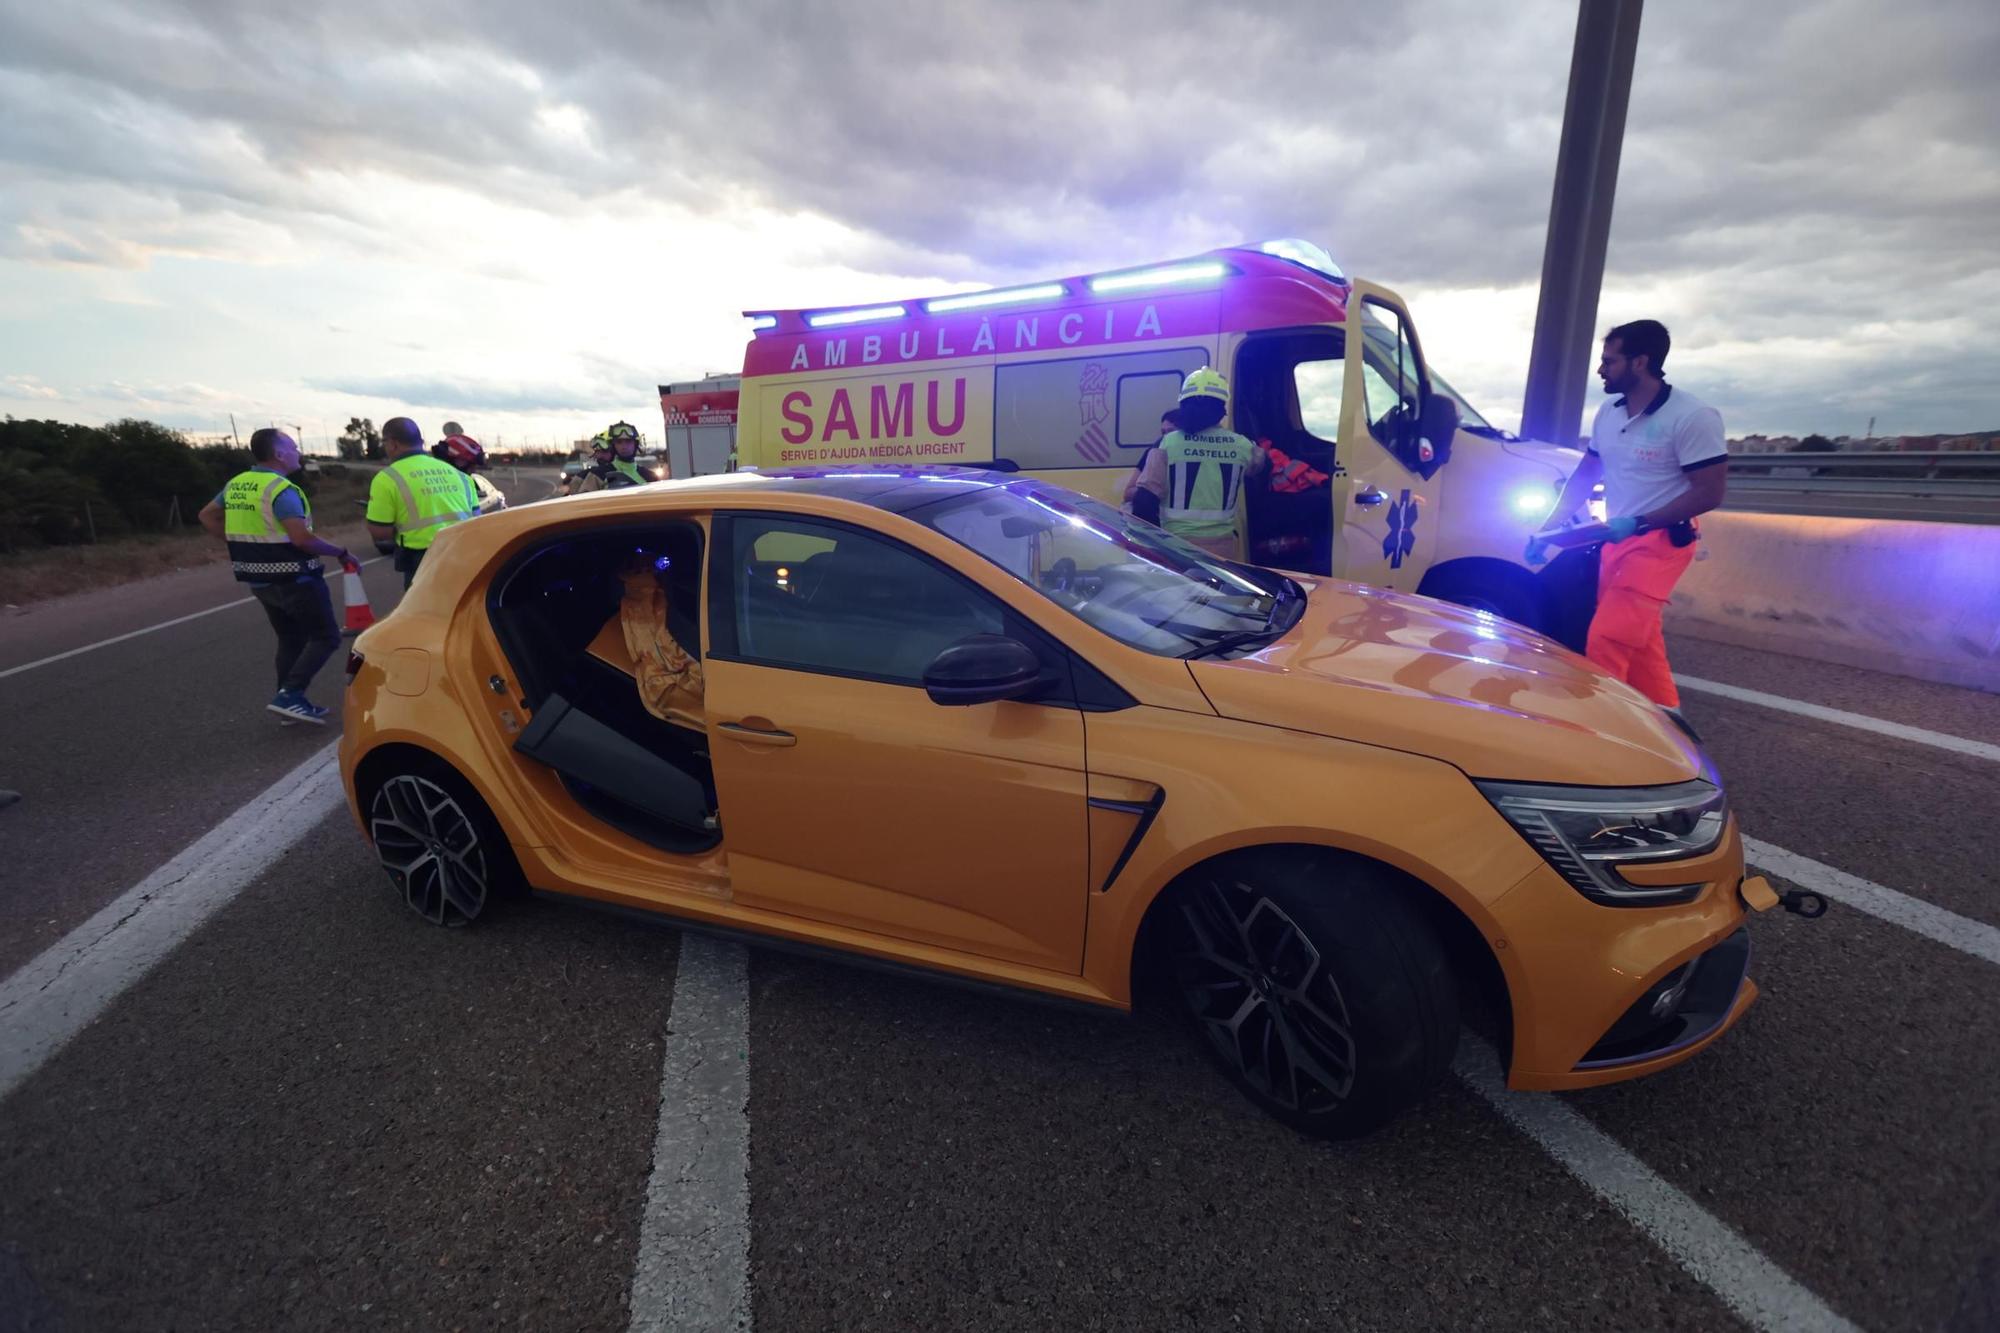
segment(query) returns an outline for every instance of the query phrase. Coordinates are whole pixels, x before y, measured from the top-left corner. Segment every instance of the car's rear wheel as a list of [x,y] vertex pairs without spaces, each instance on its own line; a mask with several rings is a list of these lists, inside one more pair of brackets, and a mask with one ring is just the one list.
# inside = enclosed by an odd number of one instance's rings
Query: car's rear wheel
[[1177,888],[1168,925],[1174,989],[1207,1048],[1231,1080],[1266,1111],[1301,1131],[1328,1138],[1349,1138],[1369,1133],[1423,1097],[1448,1069],[1459,1039],[1457,989],[1443,946],[1409,896],[1414,890],[1377,865],[1347,857],[1270,855],[1224,862]]
[[517,888],[520,871],[511,850],[490,811],[464,780],[441,764],[414,762],[382,778],[369,800],[369,833],[381,863],[413,912],[438,925],[457,926],[480,919],[496,900]]

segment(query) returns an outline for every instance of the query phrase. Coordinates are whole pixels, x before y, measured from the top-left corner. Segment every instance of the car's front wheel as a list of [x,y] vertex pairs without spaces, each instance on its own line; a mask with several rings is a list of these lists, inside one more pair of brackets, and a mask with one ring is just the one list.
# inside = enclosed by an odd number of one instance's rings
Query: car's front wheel
[[368,808],[369,833],[380,862],[412,910],[437,925],[463,925],[481,918],[495,900],[514,889],[519,876],[516,860],[493,816],[469,785],[441,764],[416,762],[383,778],[374,789]]
[[1448,1069],[1458,1041],[1458,991],[1443,946],[1408,895],[1418,891],[1372,863],[1342,856],[1273,854],[1222,862],[1176,889],[1168,925],[1174,990],[1206,1047],[1232,1081],[1265,1110],[1301,1131],[1328,1138],[1354,1138],[1378,1127],[1423,1097]]

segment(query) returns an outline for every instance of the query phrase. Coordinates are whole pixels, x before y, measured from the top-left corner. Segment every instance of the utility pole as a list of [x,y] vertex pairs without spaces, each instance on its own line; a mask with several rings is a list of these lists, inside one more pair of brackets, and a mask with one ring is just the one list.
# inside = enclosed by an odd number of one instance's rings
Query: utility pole
[[1559,149],[1522,421],[1522,436],[1573,446],[1580,434],[1584,396],[1595,340],[1595,327],[1643,0],[1580,0],[1562,135]]

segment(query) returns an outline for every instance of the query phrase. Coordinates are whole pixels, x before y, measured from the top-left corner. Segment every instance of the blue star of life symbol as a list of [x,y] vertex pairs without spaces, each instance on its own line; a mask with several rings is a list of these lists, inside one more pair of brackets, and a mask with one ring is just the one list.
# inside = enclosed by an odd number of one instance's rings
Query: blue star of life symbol
[[1398,500],[1391,504],[1386,514],[1387,532],[1382,544],[1382,550],[1392,569],[1399,568],[1414,547],[1414,528],[1419,518],[1418,507],[1412,500],[1410,489],[1403,489]]

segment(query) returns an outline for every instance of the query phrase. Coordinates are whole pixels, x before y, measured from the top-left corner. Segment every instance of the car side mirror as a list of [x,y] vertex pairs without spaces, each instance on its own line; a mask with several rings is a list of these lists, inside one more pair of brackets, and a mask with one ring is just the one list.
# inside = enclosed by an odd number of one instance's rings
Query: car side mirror
[[1456,402],[1446,395],[1433,391],[1425,397],[1417,428],[1417,439],[1413,445],[1415,467],[1427,479],[1449,459],[1453,438],[1459,427],[1460,415]]
[[924,676],[925,691],[934,703],[949,706],[964,706],[1024,698],[1039,689],[1043,675],[1041,660],[1025,643],[1000,634],[974,634],[948,646],[927,666]]

